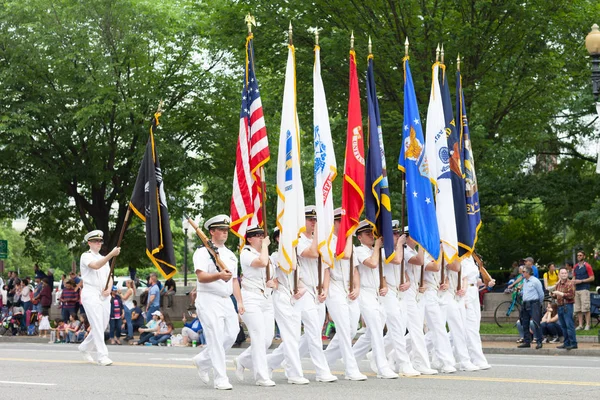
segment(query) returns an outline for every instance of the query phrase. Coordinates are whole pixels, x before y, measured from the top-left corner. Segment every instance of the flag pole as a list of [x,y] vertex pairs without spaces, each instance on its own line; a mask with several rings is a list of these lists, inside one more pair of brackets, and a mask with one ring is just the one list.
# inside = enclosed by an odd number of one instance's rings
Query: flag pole
[[[129,219],[131,213],[131,209],[128,203],[127,207],[127,211],[123,222],[116,247],[120,247]],[[110,270],[104,290],[107,290],[109,286],[111,278],[115,277],[114,276],[114,271],[116,263],[117,256],[114,256],[111,261]]]
[[[298,268],[299,270],[298,261],[298,256],[296,252],[296,267],[294,270],[294,278],[293,276],[294,284],[294,294],[297,294],[299,290],[299,273]],[[289,46],[293,46],[293,30],[292,25],[290,20],[288,32],[288,40]],[[298,251],[295,248],[294,251]]]
[[[405,190],[406,182],[405,172],[401,171],[401,216],[400,220],[402,232],[402,234],[408,234],[405,231],[405,212],[406,194]],[[402,261],[400,265],[401,267],[400,285],[403,285],[405,282],[405,271],[404,248],[403,248],[402,255]],[[409,46],[408,37],[406,37],[405,44],[405,57],[408,57],[408,50]],[[405,244],[403,247],[405,247],[407,245]]]

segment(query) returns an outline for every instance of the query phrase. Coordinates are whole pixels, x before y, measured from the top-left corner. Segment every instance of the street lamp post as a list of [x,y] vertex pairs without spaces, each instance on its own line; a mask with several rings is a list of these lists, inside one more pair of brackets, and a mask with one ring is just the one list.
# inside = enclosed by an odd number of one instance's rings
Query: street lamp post
[[[585,40],[585,44],[592,60],[592,89],[598,115],[600,118],[600,103],[598,99],[600,95],[600,31],[598,25],[594,24],[591,29]],[[598,160],[595,172],[600,173],[600,147],[599,145]]]
[[188,220],[184,217],[182,222],[182,226],[184,233],[184,286],[188,287],[187,286],[187,275],[188,271],[187,264],[188,242],[187,244],[188,236],[188,230],[190,225],[189,224]]

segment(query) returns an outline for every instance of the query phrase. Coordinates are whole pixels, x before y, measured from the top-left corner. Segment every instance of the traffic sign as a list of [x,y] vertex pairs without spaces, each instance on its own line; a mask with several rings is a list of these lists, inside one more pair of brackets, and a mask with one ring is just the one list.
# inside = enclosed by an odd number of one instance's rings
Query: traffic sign
[[6,240],[0,240],[0,259],[7,259],[8,255],[8,241]]

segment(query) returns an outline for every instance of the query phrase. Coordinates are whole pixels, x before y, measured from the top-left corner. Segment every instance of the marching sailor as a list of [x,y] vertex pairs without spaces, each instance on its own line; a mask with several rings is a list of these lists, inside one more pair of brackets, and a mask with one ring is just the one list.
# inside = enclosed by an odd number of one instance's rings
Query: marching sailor
[[210,233],[212,243],[218,251],[218,257],[227,270],[217,267],[217,262],[205,246],[195,251],[193,258],[194,266],[197,277],[197,295],[195,303],[198,317],[202,325],[207,344],[192,360],[197,369],[202,382],[208,385],[210,368],[214,370],[214,388],[222,390],[228,390],[233,389],[227,376],[225,352],[233,346],[239,332],[240,327],[233,303],[230,296],[235,295],[240,316],[244,314],[244,307],[237,278],[237,259],[233,252],[224,246],[228,236],[230,222],[229,215],[218,215],[207,220],[203,227]]
[[97,352],[97,365],[104,366],[112,365],[112,361],[108,358],[108,351],[104,339],[104,333],[108,325],[110,316],[110,295],[113,284],[111,278],[107,289],[105,290],[110,273],[109,261],[120,254],[120,247],[115,247],[107,256],[102,256],[99,252],[103,243],[103,231],[95,230],[86,234],[84,238],[90,249],[81,256],[80,263],[81,278],[83,282],[83,288],[81,292],[81,301],[91,328],[90,333],[78,348],[84,360],[94,363],[95,361],[91,354],[92,350]]
[[238,380],[243,381],[244,368],[253,369],[256,385],[270,387],[276,385],[269,377],[267,362],[267,351],[272,343],[274,332],[274,317],[273,304],[271,296],[272,288],[276,285],[273,279],[267,281],[266,270],[267,265],[273,273],[268,251],[270,242],[269,238],[265,236],[263,228],[257,226],[247,230],[246,235],[247,244],[240,253],[240,262],[242,269],[241,292],[244,303],[245,311],[241,317],[247,327],[251,340],[251,344],[238,358],[234,359],[234,363]]
[[[350,271],[350,261],[352,246],[352,234],[346,240],[345,255],[343,259],[334,259],[334,268],[329,269],[330,278],[328,295],[326,301],[327,308],[335,324],[336,332],[325,351],[325,355],[330,366],[342,357],[345,367],[345,379],[357,381],[367,380],[366,376],[359,371],[357,362],[352,349],[352,341],[356,334],[360,317],[360,311],[358,299],[360,291],[360,280],[357,267],[358,263],[355,255],[353,255],[353,272]],[[336,208],[334,212],[334,232],[331,247],[335,249],[337,244],[337,240],[344,240],[344,237],[338,238],[341,216],[341,208]],[[349,287],[350,273],[353,273],[353,288]]]
[[360,278],[360,289],[359,304],[362,315],[367,325],[366,331],[353,346],[354,356],[359,359],[366,355],[370,348],[372,348],[372,354],[377,370],[377,377],[381,379],[394,379],[399,377],[389,366],[385,353],[383,338],[383,331],[385,320],[385,312],[383,306],[380,302],[382,297],[388,293],[387,285],[384,278],[383,286],[381,290],[378,269],[382,243],[382,238],[374,239],[372,227],[367,221],[361,221],[356,230],[357,237],[362,245],[355,247],[354,251],[359,262],[358,267]]

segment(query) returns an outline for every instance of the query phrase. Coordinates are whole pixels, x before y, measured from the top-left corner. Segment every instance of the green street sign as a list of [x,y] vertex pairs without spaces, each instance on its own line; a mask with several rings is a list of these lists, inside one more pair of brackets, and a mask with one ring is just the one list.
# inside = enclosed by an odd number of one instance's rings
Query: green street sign
[[7,259],[8,255],[8,241],[6,240],[0,240],[0,259]]

